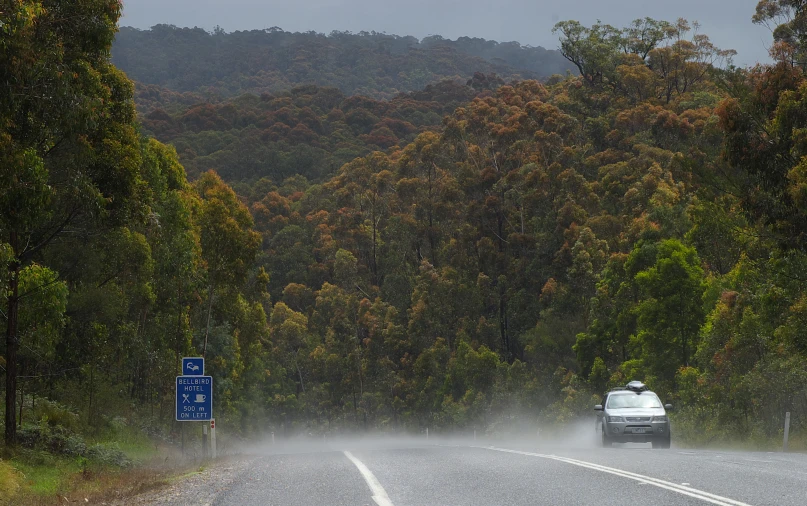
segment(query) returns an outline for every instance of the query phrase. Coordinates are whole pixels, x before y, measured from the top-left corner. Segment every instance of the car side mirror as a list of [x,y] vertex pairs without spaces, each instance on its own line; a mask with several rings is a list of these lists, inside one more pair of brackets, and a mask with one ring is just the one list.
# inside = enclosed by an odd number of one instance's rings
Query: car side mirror
[[603,406],[599,404],[597,405],[595,405],[594,408],[595,411],[603,411]]
[[671,404],[665,404],[664,406],[665,410],[673,410],[673,405]]

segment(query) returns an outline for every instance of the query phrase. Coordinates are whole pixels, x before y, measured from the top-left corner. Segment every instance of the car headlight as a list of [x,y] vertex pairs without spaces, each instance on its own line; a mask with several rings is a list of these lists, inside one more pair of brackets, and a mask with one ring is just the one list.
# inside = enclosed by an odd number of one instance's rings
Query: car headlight
[[620,423],[625,421],[623,417],[617,416],[606,416],[606,421],[609,422],[620,422]]
[[652,422],[666,422],[668,421],[668,417],[665,415],[661,415],[663,416],[655,416],[652,418]]

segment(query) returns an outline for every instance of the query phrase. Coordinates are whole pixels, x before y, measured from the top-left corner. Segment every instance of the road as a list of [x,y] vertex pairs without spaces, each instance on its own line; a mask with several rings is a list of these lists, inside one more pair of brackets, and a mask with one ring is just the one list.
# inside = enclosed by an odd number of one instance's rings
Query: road
[[782,506],[807,504],[807,454],[687,450],[683,449],[653,450],[646,445],[624,445],[606,449],[594,445],[538,443],[526,441],[444,441],[419,439],[401,440],[351,441],[253,447],[251,456],[230,467],[226,478],[212,478],[188,487],[179,486],[179,492],[154,502],[171,506],[200,505],[217,506],[302,505],[434,506],[540,505],[665,505]]

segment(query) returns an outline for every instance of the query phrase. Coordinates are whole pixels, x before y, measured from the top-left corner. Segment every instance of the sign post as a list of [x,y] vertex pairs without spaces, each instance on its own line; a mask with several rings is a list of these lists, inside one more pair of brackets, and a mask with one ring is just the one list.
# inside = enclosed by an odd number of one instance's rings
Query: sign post
[[[203,429],[203,439],[202,443],[203,457],[207,457],[207,424],[213,421],[212,399],[213,395],[213,377],[204,375],[204,357],[182,357],[182,375],[176,377],[176,407],[175,420],[180,421],[199,421],[204,422]],[[212,447],[212,453],[215,458],[215,432],[214,425],[211,425]]]

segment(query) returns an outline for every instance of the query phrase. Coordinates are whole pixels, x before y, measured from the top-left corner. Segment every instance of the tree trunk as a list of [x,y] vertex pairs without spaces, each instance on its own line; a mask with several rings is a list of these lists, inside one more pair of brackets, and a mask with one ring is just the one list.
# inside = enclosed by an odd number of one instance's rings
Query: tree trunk
[[183,314],[182,293],[182,280],[180,277],[177,294],[177,303],[178,307],[177,314],[177,323],[175,357],[175,367],[176,371],[181,371],[181,358],[183,345],[182,332],[182,318]]
[[511,355],[511,349],[508,332],[507,311],[506,292],[504,287],[500,284],[499,289],[499,316],[500,336],[506,359],[509,360]]
[[206,350],[207,346],[210,327],[213,297],[214,288],[212,282],[209,288],[209,295],[207,315],[206,328],[204,340],[202,357],[205,358],[206,356]]
[[377,239],[378,225],[379,223],[376,217],[376,207],[377,203],[374,201],[371,215],[373,231],[372,246],[372,263],[371,267],[373,276],[373,285],[378,287],[378,277],[377,254]]
[[6,385],[5,428],[5,442],[7,447],[15,446],[16,442],[16,403],[17,375],[18,325],[19,293],[18,278],[19,280],[20,264],[18,258],[18,240],[16,232],[10,232],[10,243],[15,256],[8,268],[7,324],[6,335],[6,373],[5,377]]
[[303,379],[300,368],[297,361],[297,355],[299,351],[299,348],[295,353],[294,359],[294,363],[295,367],[297,370],[300,382],[300,386],[303,393],[305,393],[305,391]]
[[[23,415],[24,397],[24,384],[20,382],[20,388],[19,386],[20,394],[20,401],[18,421],[18,427],[21,428],[22,426]],[[24,371],[21,371],[21,374],[25,375]]]

